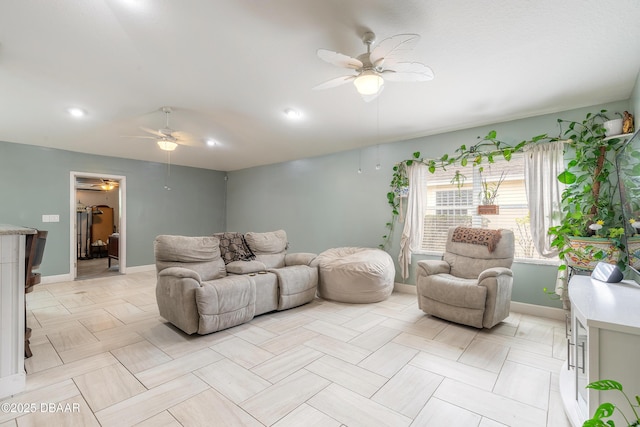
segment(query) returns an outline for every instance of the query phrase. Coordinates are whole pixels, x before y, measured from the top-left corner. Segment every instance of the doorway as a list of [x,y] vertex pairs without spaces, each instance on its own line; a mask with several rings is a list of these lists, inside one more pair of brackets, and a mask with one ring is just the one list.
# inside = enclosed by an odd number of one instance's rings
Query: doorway
[[126,223],[126,177],[114,175],[72,171],[70,175],[70,200],[71,206],[70,231],[70,270],[74,280],[80,280],[111,276],[125,273]]

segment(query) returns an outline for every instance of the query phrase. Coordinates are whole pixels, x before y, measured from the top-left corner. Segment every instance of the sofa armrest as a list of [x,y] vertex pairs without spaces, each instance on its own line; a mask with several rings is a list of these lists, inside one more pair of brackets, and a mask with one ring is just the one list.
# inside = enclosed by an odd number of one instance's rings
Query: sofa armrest
[[189,269],[180,267],[170,267],[159,272],[157,279],[156,290],[156,299],[158,306],[160,315],[188,334],[192,334],[198,331],[199,319],[196,303],[195,292],[202,286],[199,274]]
[[497,277],[501,275],[513,276],[512,270],[507,268],[501,267],[492,267],[481,272],[478,277],[478,281],[481,286],[483,281],[483,280],[490,277]]
[[486,295],[485,310],[483,316],[483,327],[490,328],[509,316],[510,306],[513,284],[513,275],[512,270],[502,267],[494,267],[483,271],[478,278],[478,285],[486,288],[487,296]]
[[294,253],[290,254],[285,254],[285,266],[302,265],[310,265],[314,258],[318,255],[314,253]]
[[190,278],[195,280],[199,283],[201,283],[201,277],[196,271],[189,269],[181,267],[169,267],[159,272],[158,277],[171,276],[179,279],[186,278]]
[[256,273],[262,271],[266,271],[266,265],[260,261],[254,260],[246,261],[240,260],[238,261],[233,261],[227,264],[226,267],[227,272],[233,274],[243,274]]
[[417,262],[417,267],[416,276],[426,276],[438,274],[446,274],[450,273],[450,265],[446,261],[442,260],[422,260]]

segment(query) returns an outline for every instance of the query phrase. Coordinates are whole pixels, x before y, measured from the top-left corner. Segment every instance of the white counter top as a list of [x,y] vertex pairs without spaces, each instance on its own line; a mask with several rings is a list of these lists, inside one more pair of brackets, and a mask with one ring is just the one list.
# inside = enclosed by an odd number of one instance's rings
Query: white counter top
[[36,234],[37,230],[30,228],[23,227],[6,224],[0,224],[0,235],[21,235]]
[[607,283],[595,280],[588,276],[573,276],[569,285],[569,294],[572,304],[572,308],[578,309],[589,326],[604,328],[629,333],[640,334],[640,285],[630,281],[625,281],[618,283]]

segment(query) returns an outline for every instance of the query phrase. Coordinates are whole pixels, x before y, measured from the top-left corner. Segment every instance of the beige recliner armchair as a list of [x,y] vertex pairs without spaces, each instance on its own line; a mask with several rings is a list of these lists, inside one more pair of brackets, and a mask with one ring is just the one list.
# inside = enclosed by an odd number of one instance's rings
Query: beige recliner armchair
[[514,236],[511,230],[498,230],[458,227],[449,229],[445,252],[442,260],[425,260],[417,262],[417,291],[419,308],[428,314],[451,321],[479,328],[491,328],[509,316],[513,277],[511,267],[514,255]]

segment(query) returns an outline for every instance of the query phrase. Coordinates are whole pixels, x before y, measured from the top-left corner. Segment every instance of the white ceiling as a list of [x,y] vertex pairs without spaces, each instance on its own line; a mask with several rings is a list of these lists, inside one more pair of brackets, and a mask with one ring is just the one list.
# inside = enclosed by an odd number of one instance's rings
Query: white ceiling
[[[125,138],[121,135],[144,135],[141,126],[157,129],[165,125],[160,106],[171,106],[170,127],[193,134],[201,141],[214,137],[220,143],[212,148],[180,146],[171,156],[172,163],[225,171],[318,155],[629,98],[640,67],[640,2],[636,0],[402,0],[1,0],[0,5],[0,140],[151,161],[167,161],[166,155],[149,139]],[[415,83],[388,82],[378,100],[365,104],[351,83],[324,91],[311,91],[312,86],[347,73],[317,58],[316,49],[323,48],[355,56],[366,50],[360,38],[367,29],[376,33],[378,40],[400,33],[418,33],[422,38],[408,59],[426,64],[434,70],[435,80]],[[71,119],[65,110],[74,105],[89,112],[84,119]],[[304,115],[299,121],[287,121],[283,111],[294,107]]]

